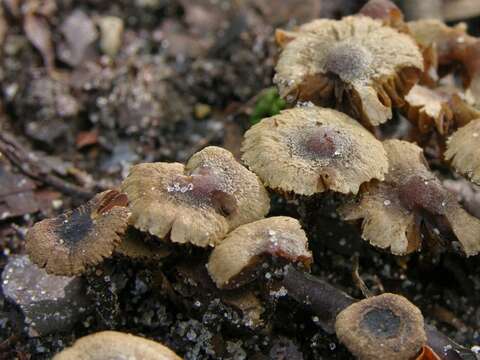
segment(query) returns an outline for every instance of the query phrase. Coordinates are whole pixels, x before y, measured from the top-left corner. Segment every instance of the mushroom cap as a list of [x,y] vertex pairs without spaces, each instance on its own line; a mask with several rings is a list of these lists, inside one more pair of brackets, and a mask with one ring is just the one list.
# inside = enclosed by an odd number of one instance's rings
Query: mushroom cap
[[328,190],[344,193],[357,193],[360,185],[375,178],[381,180],[388,167],[386,155],[381,142],[377,139],[357,122],[346,115],[335,110],[310,106],[305,106],[282,111],[279,115],[264,119],[246,132],[242,148],[243,154],[242,159],[252,171],[258,175],[268,187],[302,195],[310,195]]
[[269,255],[282,258],[290,262],[301,262],[308,266],[312,260],[312,255],[308,248],[308,240],[298,220],[289,217],[279,216],[264,219],[240,226],[229,234],[225,240],[212,251],[207,266],[209,274],[219,288],[231,288],[240,286],[256,278],[256,266],[264,260],[264,256]]
[[[318,104],[329,104],[335,95],[337,104],[345,102],[352,108],[355,115],[375,126],[385,122],[392,116],[391,104],[398,106],[403,103],[402,98],[417,81],[423,68],[423,58],[417,45],[411,37],[383,24],[381,20],[377,20],[364,16],[353,16],[338,20],[320,19],[301,26],[296,35],[290,35],[291,40],[286,42],[276,67],[275,81],[282,97],[314,102]],[[343,93],[347,93],[347,99],[343,99]]]
[[370,17],[374,19],[378,19],[382,20],[384,24],[397,29],[403,32],[407,31],[407,26],[404,21],[404,17],[402,12],[396,4],[389,0],[370,0],[360,9],[359,14],[364,15]]
[[448,104],[448,97],[441,93],[429,88],[416,84],[405,97],[406,107],[406,114],[408,119],[414,122],[422,133],[428,133],[434,126],[441,135],[448,133],[453,120],[453,113]]
[[114,190],[108,190],[97,195],[85,204],[73,210],[68,211],[57,217],[40,221],[29,230],[26,237],[26,249],[31,260],[40,267],[44,267],[47,272],[58,275],[75,275],[83,272],[89,267],[98,264],[105,258],[110,256],[115,248],[121,241],[121,236],[126,230],[130,213],[127,207],[128,201],[126,195]]
[[420,352],[422,347],[428,341],[424,328],[424,319],[418,308],[402,296],[387,293],[381,295],[365,299],[351,305],[337,315],[335,328],[338,339],[360,360],[381,360],[385,359],[394,360],[411,359]]
[[476,119],[459,129],[449,138],[445,155],[446,160],[451,161],[453,167],[460,173],[467,176],[476,184],[480,184],[480,119]]
[[128,258],[132,260],[147,261],[156,261],[169,256],[172,251],[166,242],[156,243],[145,241],[145,234],[131,227],[128,227],[125,233],[120,244],[115,248],[115,254],[117,254]]
[[78,339],[73,345],[54,356],[53,360],[97,360],[130,359],[155,360],[182,360],[171,350],[162,344],[141,337],[115,331],[102,331]]
[[179,243],[191,243],[198,246],[213,246],[220,242],[229,231],[242,224],[262,218],[268,213],[270,202],[267,192],[256,175],[237,162],[229,151],[218,147],[208,147],[193,155],[185,166],[178,163],[147,163],[134,166],[122,185],[122,189],[128,196],[132,213],[131,222],[135,227],[143,231],[147,231],[160,238],[165,238],[168,234],[171,241]]
[[453,194],[447,190],[429,169],[421,148],[411,143],[399,140],[386,140],[384,145],[389,161],[389,170],[383,182],[373,182],[365,185],[362,189],[358,202],[346,205],[339,209],[341,215],[344,220],[352,220],[363,219],[362,226],[362,237],[373,245],[383,249],[389,248],[391,253],[398,255],[404,255],[419,249],[421,243],[420,214],[419,210],[425,211],[435,217],[444,218],[460,243],[467,256],[474,255],[480,251],[480,220],[470,215],[461,207]]

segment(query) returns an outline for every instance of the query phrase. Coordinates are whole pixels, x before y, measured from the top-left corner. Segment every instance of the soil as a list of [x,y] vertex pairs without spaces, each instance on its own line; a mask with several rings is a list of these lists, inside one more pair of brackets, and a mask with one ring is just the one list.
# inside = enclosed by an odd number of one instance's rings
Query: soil
[[[117,186],[134,163],[158,161],[185,161],[195,152],[208,145],[224,146],[238,156],[242,133],[251,125],[250,116],[260,93],[271,85],[277,49],[273,41],[276,27],[289,28],[317,17],[337,18],[357,11],[365,1],[345,0],[340,1],[248,0],[238,2],[222,0],[139,0],[103,1],[3,0],[0,23],[0,271],[13,254],[24,254],[25,232],[37,221],[60,213],[83,202],[98,191]],[[176,246],[169,257],[155,262],[131,261],[119,256],[111,259],[85,278],[95,309],[69,331],[30,338],[21,311],[0,293],[0,359],[47,359],[83,335],[107,329],[129,332],[161,341],[186,359],[350,359],[351,355],[334,337],[322,331],[313,314],[287,297],[275,299],[262,295],[264,277],[251,287],[264,304],[263,325],[252,327],[226,296],[210,289],[211,284],[195,271],[204,263],[208,251]],[[315,259],[312,272],[359,299],[363,296],[352,280],[354,258],[359,258],[359,274],[373,293],[392,292],[402,294],[420,307],[427,321],[461,344],[470,347],[480,342],[480,257],[469,258],[431,246],[409,257],[396,257],[373,248],[361,239],[358,226],[341,222],[336,216],[335,206],[341,199],[330,194],[307,199],[299,198],[287,199],[274,194],[271,215],[289,215],[300,219],[308,235]],[[107,15],[123,19],[124,32],[119,49],[98,26]],[[432,165],[444,178],[452,178],[452,174],[432,160]],[[118,52],[112,57],[105,54],[110,51]]]

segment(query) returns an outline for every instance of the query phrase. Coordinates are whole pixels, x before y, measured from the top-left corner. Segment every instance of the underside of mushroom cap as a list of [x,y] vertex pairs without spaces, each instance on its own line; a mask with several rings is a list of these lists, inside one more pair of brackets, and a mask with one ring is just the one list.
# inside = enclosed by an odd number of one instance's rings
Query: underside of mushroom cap
[[134,166],[122,185],[122,188],[128,196],[132,213],[131,222],[136,228],[162,238],[169,236],[170,241],[180,243],[191,243],[198,246],[213,246],[222,240],[229,231],[241,224],[263,218],[269,210],[269,196],[257,176],[238,163],[229,151],[216,147],[208,147],[192,156],[186,167],[178,163],[147,163]]
[[357,193],[360,185],[373,179],[382,179],[388,168],[388,162],[382,144],[370,133],[357,122],[346,115],[335,110],[310,106],[304,106],[282,111],[279,115],[264,119],[246,132],[242,148],[242,159],[252,171],[258,175],[268,187],[302,195],[310,195],[328,190],[344,193]]
[[115,248],[121,241],[121,236],[126,230],[130,213],[127,207],[128,201],[126,195],[114,190],[109,190],[96,195],[93,199],[78,208],[67,212],[55,218],[44,220],[36,224],[28,231],[26,239],[26,249],[33,262],[40,267],[44,267],[47,272],[58,275],[74,275],[84,272],[87,268],[98,264],[105,258],[110,256]]
[[91,360],[124,359],[161,360],[182,360],[171,350],[162,344],[141,337],[115,331],[104,331],[82,337],[75,342],[72,347],[66,349],[54,356],[53,360]]
[[360,360],[381,360],[385,359],[398,360],[412,359],[420,352],[422,347],[428,341],[424,328],[424,319],[419,309],[402,296],[388,293],[362,300],[348,307],[337,315],[335,328],[338,339]]
[[300,262],[307,266],[312,262],[312,255],[308,248],[308,240],[297,219],[287,217],[273,217],[240,226],[229,234],[225,240],[212,251],[207,267],[210,275],[219,288],[231,288],[240,286],[255,279],[258,273],[258,267],[264,260],[266,255],[276,257],[289,262]]
[[445,154],[445,159],[451,162],[453,167],[461,174],[465,175],[477,184],[480,184],[480,119],[477,119],[456,131],[448,140],[447,150]]
[[385,122],[392,116],[391,106],[399,106],[403,104],[403,97],[417,81],[423,68],[423,59],[418,47],[412,38],[390,27],[382,25],[382,21],[363,16],[345,17],[339,21],[322,19],[303,25],[290,41],[286,41],[277,65],[274,80],[280,90],[280,95],[288,100],[311,101],[319,105],[327,105],[334,103],[341,107],[351,108],[354,116],[362,119],[375,126]]
[[[454,195],[447,190],[430,170],[423,156],[422,149],[414,144],[399,140],[388,140],[383,143],[389,159],[389,170],[383,182],[375,181],[365,185],[361,191],[359,201],[346,205],[339,209],[341,215],[344,220],[352,220],[363,219],[362,226],[362,237],[373,245],[383,249],[389,248],[394,255],[404,255],[419,249],[422,237],[422,224],[431,223],[433,228],[445,222],[449,229],[441,229],[447,231],[451,230],[458,240],[467,256],[474,255],[480,251],[480,220],[467,213],[459,204]],[[466,223],[470,229],[464,229]]]

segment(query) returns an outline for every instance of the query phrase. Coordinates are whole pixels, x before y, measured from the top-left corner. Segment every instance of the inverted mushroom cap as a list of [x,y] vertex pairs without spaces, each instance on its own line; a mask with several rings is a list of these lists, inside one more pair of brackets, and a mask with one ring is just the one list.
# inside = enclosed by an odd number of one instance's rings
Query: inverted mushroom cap
[[360,185],[375,178],[381,180],[388,167],[386,154],[381,143],[357,122],[346,115],[335,110],[310,106],[305,106],[282,111],[279,115],[264,119],[246,132],[242,148],[243,154],[242,159],[252,171],[258,175],[268,187],[303,195],[310,195],[328,190],[344,193],[357,193]]
[[427,339],[424,327],[423,317],[419,309],[402,296],[388,293],[365,299],[353,304],[338,314],[336,321],[335,328],[338,339],[360,360],[381,360],[385,359],[394,360],[402,360],[414,358],[421,350]]
[[480,112],[467,102],[465,97],[457,88],[444,86],[433,89],[419,85],[415,85],[410,91],[405,98],[406,103],[405,110],[407,118],[416,124],[421,132],[425,133],[429,131],[433,128],[441,135],[448,135],[452,129],[465,125],[473,119],[480,117]]
[[129,334],[113,331],[104,331],[80,338],[74,343],[72,347],[66,349],[54,356],[53,360],[92,360],[125,359],[160,360],[182,360],[172,350],[161,344],[151,340]]
[[446,160],[451,161],[454,168],[460,173],[467,176],[475,183],[480,184],[480,118],[469,123],[455,132],[449,139],[445,156]]
[[269,210],[270,201],[267,192],[256,175],[238,163],[230,152],[218,147],[208,147],[192,156],[186,166],[178,163],[147,163],[134,166],[121,187],[128,196],[132,213],[131,222],[137,228],[162,238],[168,235],[171,241],[179,243],[191,243],[198,246],[213,246],[222,240],[227,233],[238,226],[264,217]]
[[302,26],[296,34],[290,34],[291,41],[284,41],[284,47],[276,67],[275,81],[283,98],[304,101],[312,101],[318,104],[329,104],[334,99],[338,105],[343,104],[352,109],[355,116],[361,118],[375,126],[385,122],[392,116],[392,105],[398,106],[403,104],[403,97],[417,81],[423,67],[423,58],[414,40],[390,27],[382,25],[382,21],[363,16],[345,17],[340,21],[323,19],[317,20]]
[[241,226],[230,233],[225,240],[212,251],[207,266],[210,275],[219,288],[230,288],[240,286],[255,279],[257,273],[256,268],[264,259],[268,255],[281,258],[290,262],[301,262],[308,266],[312,260],[312,255],[308,248],[308,240],[297,219],[287,217],[272,217]]
[[[392,253],[398,255],[404,255],[419,249],[421,242],[421,232],[420,225],[423,220],[431,221],[444,219],[460,243],[467,256],[477,254],[480,250],[480,220],[468,214],[459,204],[454,195],[446,189],[430,170],[423,156],[422,149],[411,143],[398,140],[389,140],[384,142],[384,147],[387,152],[389,163],[389,170],[383,182],[374,182],[367,184],[362,188],[359,201],[342,207],[340,213],[344,220],[352,220],[363,219],[362,228],[362,237],[373,245],[383,249],[389,248]],[[430,217],[424,218],[427,213]]]
[[55,218],[43,220],[34,225],[28,232],[26,238],[26,249],[32,261],[40,267],[44,267],[47,272],[58,275],[75,275],[83,272],[89,267],[100,263],[105,257],[109,257],[115,248],[121,241],[121,236],[126,230],[130,213],[127,207],[128,201],[126,195],[114,190],[109,190],[99,194],[85,204],[73,210],[67,212]]

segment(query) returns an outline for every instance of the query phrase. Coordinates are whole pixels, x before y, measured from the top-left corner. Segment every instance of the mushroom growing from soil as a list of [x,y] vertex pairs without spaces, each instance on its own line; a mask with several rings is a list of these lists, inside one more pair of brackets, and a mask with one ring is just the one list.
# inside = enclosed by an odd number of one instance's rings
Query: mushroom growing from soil
[[360,185],[373,179],[382,179],[388,168],[388,162],[382,144],[370,133],[357,122],[348,116],[335,110],[310,106],[304,106],[282,111],[279,115],[264,119],[246,132],[242,148],[242,161],[261,178],[267,187],[301,195],[311,195],[329,190],[342,193],[357,193]]
[[339,109],[347,111],[355,117],[373,126],[380,125],[392,117],[392,107],[403,105],[403,97],[418,80],[423,68],[423,57],[415,41],[408,35],[382,24],[382,20],[373,19],[367,16],[357,15],[338,20],[318,19],[302,26],[295,32],[290,32],[282,36],[277,35],[282,41],[283,48],[276,67],[276,74],[274,80],[278,87],[281,96],[291,101],[311,101],[319,105],[336,105]]
[[121,238],[127,227],[130,213],[127,207],[128,201],[126,195],[114,190],[108,190],[97,195],[85,204],[73,210],[68,211],[57,217],[39,222],[28,231],[26,238],[26,249],[32,261],[40,267],[44,267],[47,272],[56,275],[74,275],[82,273],[88,268],[97,265],[105,258],[110,256],[115,248],[121,242]]
[[134,166],[122,185],[122,189],[128,196],[130,209],[132,213],[131,222],[137,229],[148,232],[162,239],[167,238],[176,243],[190,243],[201,247],[214,246],[220,242],[228,232],[240,225],[263,218],[269,212],[270,202],[267,192],[256,175],[237,162],[229,151],[212,145],[193,155],[186,165],[175,163],[147,163]]
[[115,331],[103,331],[79,338],[73,345],[54,356],[53,360],[94,360],[117,359],[131,359],[154,360],[182,360],[171,350],[162,344],[141,337]]
[[[283,275],[283,279],[278,282],[276,286],[282,286],[289,297],[313,311],[319,319],[319,323],[323,330],[330,334],[335,333],[336,323],[339,314],[360,300],[351,297],[343,291],[333,286],[321,279],[310,275],[294,268],[293,266],[287,265],[284,270]],[[427,342],[418,357],[414,357],[416,360],[437,359],[434,355],[429,359],[426,355],[433,352],[442,360],[447,360],[476,359],[474,352],[456,343],[439,331],[433,326],[425,324],[424,329],[427,338]],[[386,328],[379,322],[386,317],[379,316],[372,319],[378,324],[377,329]],[[380,354],[383,354],[383,348],[379,344],[376,351]],[[415,316],[414,320],[419,320],[419,316]],[[390,359],[387,355],[382,359]],[[419,334],[422,332],[417,328]]]
[[225,240],[212,251],[207,266],[210,275],[218,288],[235,288],[254,280],[258,274],[262,264],[267,257],[273,257],[288,262],[301,262],[308,268],[312,260],[312,255],[308,248],[308,240],[297,219],[280,216],[260,220],[239,227],[230,233]]
[[447,150],[445,154],[445,159],[451,162],[453,167],[460,173],[467,176],[469,178],[476,184],[480,184],[480,119],[476,119],[458,130],[450,137],[447,143]]
[[420,352],[427,339],[424,327],[423,317],[419,309],[402,296],[388,293],[362,300],[351,305],[339,313],[336,319],[335,328],[338,339],[360,360],[377,360],[385,359],[398,360],[411,359]]
[[404,255],[419,249],[424,234],[443,242],[445,238],[458,241],[467,256],[474,255],[480,251],[480,220],[467,213],[459,204],[454,195],[446,189],[430,170],[422,153],[422,149],[414,144],[398,140],[389,140],[384,142],[389,161],[389,170],[383,182],[373,181],[365,185],[361,190],[359,200],[354,203],[344,205],[339,211],[344,220],[354,220],[363,219],[362,228],[362,237],[373,245],[383,249],[389,248],[390,252],[397,255]]
[[480,111],[476,109],[465,100],[457,89],[452,87],[440,87],[433,89],[420,85],[415,85],[405,97],[405,105],[404,110],[407,118],[415,124],[421,133],[427,133],[434,129],[442,136],[447,136],[453,130],[466,124],[476,118],[480,117]]

